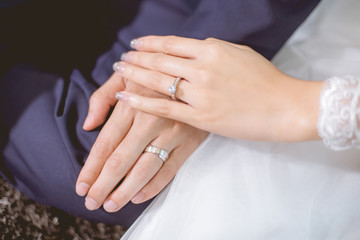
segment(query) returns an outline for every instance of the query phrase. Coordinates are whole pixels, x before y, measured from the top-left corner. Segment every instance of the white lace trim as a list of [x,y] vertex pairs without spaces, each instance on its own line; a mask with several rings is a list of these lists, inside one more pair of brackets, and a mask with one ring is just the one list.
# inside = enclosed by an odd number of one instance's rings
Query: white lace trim
[[320,100],[320,110],[318,124],[318,132],[324,143],[330,149],[338,151],[354,147],[360,148],[360,79],[352,76],[348,76],[344,77],[333,77],[325,81]]

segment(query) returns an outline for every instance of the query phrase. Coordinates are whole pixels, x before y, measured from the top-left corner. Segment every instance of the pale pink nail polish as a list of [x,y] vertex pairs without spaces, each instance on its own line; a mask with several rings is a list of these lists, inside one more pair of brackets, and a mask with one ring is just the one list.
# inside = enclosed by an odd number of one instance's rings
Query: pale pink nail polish
[[136,203],[141,203],[143,200],[145,196],[143,192],[140,191],[140,192],[136,194],[134,198],[132,200],[133,203],[138,204]]
[[138,43],[137,39],[132,39],[130,42],[130,47],[134,49],[135,47],[136,49],[137,41]]
[[119,92],[117,93],[116,94],[116,99],[123,102],[128,102],[130,98],[131,97],[127,94],[123,92]]
[[108,212],[113,212],[117,210],[118,206],[116,203],[111,200],[110,200],[104,203],[104,209]]
[[123,53],[120,58],[121,61],[124,61],[127,54],[128,53]]
[[76,192],[79,196],[83,196],[86,195],[86,194],[88,191],[90,187],[90,185],[86,183],[82,182],[80,183],[76,186]]
[[131,48],[136,49],[140,48],[142,46],[143,42],[141,39],[133,39],[132,41],[131,39],[130,46]]
[[95,200],[90,197],[86,197],[85,201],[85,205],[88,210],[93,210],[97,209],[98,205],[98,204]]
[[113,65],[113,69],[114,71],[118,71],[120,68],[118,61],[117,63],[116,61]]
[[113,70],[120,73],[120,74],[124,72],[125,70],[125,63],[121,62],[117,62],[113,64]]

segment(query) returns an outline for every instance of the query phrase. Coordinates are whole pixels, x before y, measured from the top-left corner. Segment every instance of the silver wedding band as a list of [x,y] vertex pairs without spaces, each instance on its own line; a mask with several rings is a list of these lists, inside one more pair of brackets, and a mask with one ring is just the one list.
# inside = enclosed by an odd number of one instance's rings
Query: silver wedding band
[[175,95],[177,90],[177,87],[181,79],[181,77],[176,77],[173,84],[168,87],[168,91],[170,92],[171,96],[171,97],[173,100],[177,100]]
[[164,162],[166,161],[169,155],[169,153],[165,150],[155,147],[151,145],[149,145],[145,148],[144,152],[147,152],[152,153],[156,155]]

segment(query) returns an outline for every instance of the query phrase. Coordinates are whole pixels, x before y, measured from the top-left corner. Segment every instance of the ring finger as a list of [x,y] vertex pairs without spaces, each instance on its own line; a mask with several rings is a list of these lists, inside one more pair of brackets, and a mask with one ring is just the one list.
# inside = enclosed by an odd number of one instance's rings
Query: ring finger
[[[146,69],[124,62],[119,62],[114,64],[114,70],[119,73],[123,77],[127,79],[145,87],[156,91],[167,96],[171,96],[171,92],[169,91],[169,87],[173,85],[176,77],[171,76],[155,71]],[[182,78],[176,87],[176,98],[177,98],[185,102],[189,99],[189,93],[191,93],[190,83]]]
[[[105,202],[104,209],[109,212],[113,212],[117,211],[127,204],[156,174],[160,169],[165,162],[156,154],[149,152],[144,152],[134,166],[130,171],[123,182],[120,185],[109,197]],[[171,151],[176,148],[175,142],[165,141],[165,138],[160,137],[153,141],[150,145],[157,147],[166,151],[171,155]],[[169,159],[165,160],[168,161]]]
[[[142,151],[153,138],[157,136],[156,133],[150,130],[144,130],[144,127],[140,132],[138,128],[132,127],[126,136],[119,145],[114,151],[107,159],[99,175],[94,183],[91,187],[85,200],[86,207],[90,210],[94,210],[100,207],[104,201],[108,196],[111,192],[132,167],[138,158],[142,153]],[[145,132],[145,137],[143,136]]]

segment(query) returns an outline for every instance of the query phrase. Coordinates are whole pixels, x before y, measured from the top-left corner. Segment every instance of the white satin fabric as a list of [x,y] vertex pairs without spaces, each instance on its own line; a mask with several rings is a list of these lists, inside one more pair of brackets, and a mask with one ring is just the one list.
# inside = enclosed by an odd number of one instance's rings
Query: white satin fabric
[[[321,142],[295,143],[270,143],[248,142],[211,135],[207,139],[188,160],[171,183],[153,202],[131,227],[122,239],[141,240],[244,239],[289,240],[360,239],[360,151],[355,149],[339,152],[330,151]],[[274,63],[283,71],[299,78],[313,80],[323,80],[334,75],[349,75],[360,76],[360,0],[323,0],[317,9],[298,30],[274,59]]]

